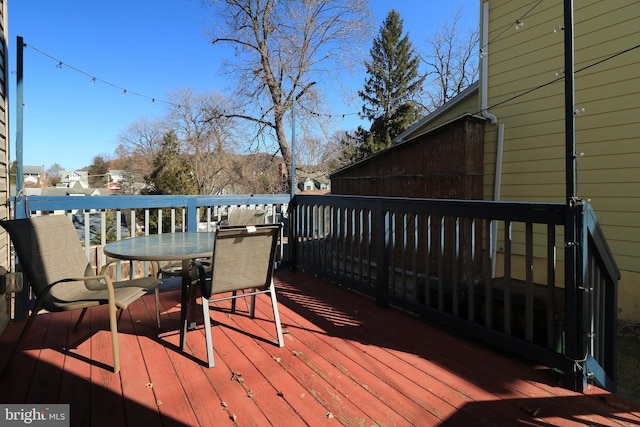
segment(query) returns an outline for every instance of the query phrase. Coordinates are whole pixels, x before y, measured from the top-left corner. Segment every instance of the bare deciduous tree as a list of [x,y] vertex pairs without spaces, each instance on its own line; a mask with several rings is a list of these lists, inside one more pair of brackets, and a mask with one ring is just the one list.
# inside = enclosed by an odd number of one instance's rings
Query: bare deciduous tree
[[426,98],[424,107],[430,112],[443,105],[473,83],[478,78],[478,61],[476,55],[478,50],[479,30],[476,26],[464,34],[460,33],[459,26],[463,8],[459,8],[451,22],[445,21],[432,37],[427,39],[429,53],[420,56],[427,67],[425,93]]
[[146,118],[142,118],[134,122],[123,132],[118,137],[119,145],[116,150],[115,155],[119,158],[123,158],[132,157],[136,159],[136,167],[135,173],[140,178],[150,171],[152,162],[161,145],[162,139],[166,129],[165,125],[159,120],[151,120]]
[[227,108],[227,100],[221,95],[213,93],[194,93],[189,89],[182,89],[169,95],[172,104],[167,117],[167,126],[173,130],[181,141],[195,175],[199,194],[214,194],[223,188],[229,183],[230,153],[234,148],[234,141],[238,140],[234,120],[218,113]]
[[371,16],[366,0],[307,0],[300,2],[269,0],[207,0],[208,5],[214,6],[218,27],[212,29],[212,44],[230,44],[235,50],[235,59],[224,64],[224,72],[234,76],[237,82],[235,96],[237,104],[233,109],[222,113],[229,117],[238,117],[252,122],[259,138],[276,140],[290,178],[291,174],[291,153],[284,121],[286,115],[291,109],[292,103],[296,102],[296,117],[320,117],[309,113],[323,111],[320,101],[320,92],[314,83],[322,77],[334,77],[335,73],[348,67],[356,58],[359,45],[368,38],[371,31]]

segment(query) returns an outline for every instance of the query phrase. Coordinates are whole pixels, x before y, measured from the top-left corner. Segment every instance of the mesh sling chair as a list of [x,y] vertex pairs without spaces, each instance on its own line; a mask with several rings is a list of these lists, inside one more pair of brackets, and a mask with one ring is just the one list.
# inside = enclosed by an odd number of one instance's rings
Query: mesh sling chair
[[120,369],[118,345],[116,312],[118,308],[125,309],[133,302],[153,289],[156,293],[156,316],[159,323],[158,298],[158,286],[160,282],[155,276],[114,282],[102,272],[96,276],[87,258],[73,223],[63,214],[15,220],[0,221],[0,225],[9,233],[22,269],[36,297],[36,303],[3,371],[3,375],[8,369],[21,341],[26,335],[39,311],[44,309],[50,312],[56,312],[82,309],[73,331],[76,331],[88,308],[105,304],[109,305],[109,320],[112,340],[113,360],[113,369],[116,374]]
[[[231,226],[219,227],[215,237],[211,269],[207,271],[200,263],[196,262],[199,284],[201,289],[208,367],[214,367],[214,360],[209,303],[231,299],[250,297],[249,315],[253,318],[255,314],[255,304],[256,296],[260,294],[269,294],[271,301],[279,348],[284,346],[282,331],[273,279],[273,273],[276,249],[281,224],[266,224],[261,225],[238,227]],[[236,291],[246,291],[240,295],[236,295]]]
[[266,210],[255,209],[234,209],[229,213],[228,218],[228,226],[258,225],[265,223],[267,212]]
[[[236,208],[229,212],[227,220],[221,222],[226,226],[239,226],[264,224],[267,216],[267,210],[261,209],[254,209]],[[171,262],[166,265],[160,267],[160,273],[162,277],[178,277],[182,275],[182,262]],[[208,271],[211,264],[210,259],[201,259],[200,262]],[[233,307],[235,311],[235,301],[233,301]]]

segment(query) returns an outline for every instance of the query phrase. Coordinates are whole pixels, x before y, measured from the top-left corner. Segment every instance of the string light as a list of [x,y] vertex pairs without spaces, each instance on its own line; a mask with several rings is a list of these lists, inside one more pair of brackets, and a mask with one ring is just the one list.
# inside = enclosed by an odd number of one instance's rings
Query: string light
[[[76,72],[89,77],[92,85],[98,82],[122,91],[122,96],[126,96],[129,94],[148,99],[152,101],[155,105],[156,101],[176,107],[176,105],[168,101],[144,95],[140,93],[132,91],[108,81],[98,78],[74,66],[64,63],[50,54],[47,53],[31,45],[24,43],[23,46],[30,48],[36,52],[56,62],[56,67],[60,69],[64,66]],[[180,108],[179,104],[177,107]]]
[[558,33],[559,32],[564,31],[565,27],[562,25],[560,26],[554,26],[553,31],[554,33]]
[[[478,111],[473,114],[478,114],[483,111],[487,111],[510,102],[521,97],[538,90],[555,83],[564,79],[564,76],[562,76],[550,81],[527,90],[490,106],[483,110]],[[613,59],[617,57],[640,48],[640,44],[628,48],[620,51],[574,71],[574,74],[576,74]],[[564,75],[564,70],[561,71]]]
[[574,111],[574,115],[579,115],[585,112],[587,110],[583,107],[579,108],[576,108]]
[[304,110],[308,113],[317,117],[325,117],[330,118],[339,117],[346,118],[346,116],[351,116],[360,114],[358,112],[344,113],[338,113],[334,114],[326,113],[320,113],[312,111],[307,108],[303,105],[299,105],[298,107],[303,110]]
[[[481,58],[486,57],[487,53],[487,48],[490,44],[494,42],[509,30],[514,27],[514,24],[509,24],[498,34],[492,39],[483,46],[480,50],[480,54]],[[515,27],[516,30],[520,29],[524,24],[524,18],[527,16],[541,4],[545,0],[540,0],[528,10],[521,16],[515,20]]]

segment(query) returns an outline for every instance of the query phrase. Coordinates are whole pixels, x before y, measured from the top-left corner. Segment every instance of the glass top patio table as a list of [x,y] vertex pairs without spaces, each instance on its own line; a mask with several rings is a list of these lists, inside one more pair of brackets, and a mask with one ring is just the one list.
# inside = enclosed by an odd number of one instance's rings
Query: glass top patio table
[[182,273],[180,346],[183,351],[186,344],[186,333],[188,328],[195,329],[195,287],[191,286],[190,261],[199,258],[211,257],[213,253],[215,232],[186,232],[182,233],[166,233],[135,237],[124,239],[105,245],[102,252],[113,258],[124,260],[153,261],[169,261],[182,260]]
[[186,232],[184,233],[171,233],[157,234],[123,239],[106,245],[103,250],[105,254],[114,258],[128,260],[159,261],[187,260],[208,257],[212,255],[215,233],[211,232]]

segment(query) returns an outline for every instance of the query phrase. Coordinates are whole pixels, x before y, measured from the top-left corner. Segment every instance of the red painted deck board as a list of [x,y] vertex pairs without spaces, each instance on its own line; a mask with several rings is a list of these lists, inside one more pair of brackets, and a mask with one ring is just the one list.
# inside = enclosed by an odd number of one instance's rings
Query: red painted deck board
[[[77,332],[71,331],[79,313],[41,314],[29,337],[23,343],[9,375],[0,381],[0,403],[71,403],[72,425],[262,426],[377,425],[445,425],[449,426],[576,425],[620,426],[640,425],[640,406],[594,387],[582,395],[562,388],[561,379],[548,369],[496,352],[396,310],[377,307],[371,300],[303,273],[279,272],[276,277],[286,347],[277,347],[272,312],[267,298],[258,298],[256,319],[249,318],[240,301],[238,313],[230,314],[228,301],[211,310],[216,367],[207,369],[201,309],[197,309],[197,329],[188,332],[186,353],[178,350],[179,290],[161,293],[162,329],[156,329],[152,294],[131,305],[119,322],[121,372],[114,375],[106,307],[91,309]],[[0,339],[0,367],[4,364],[25,322],[11,323]]]

